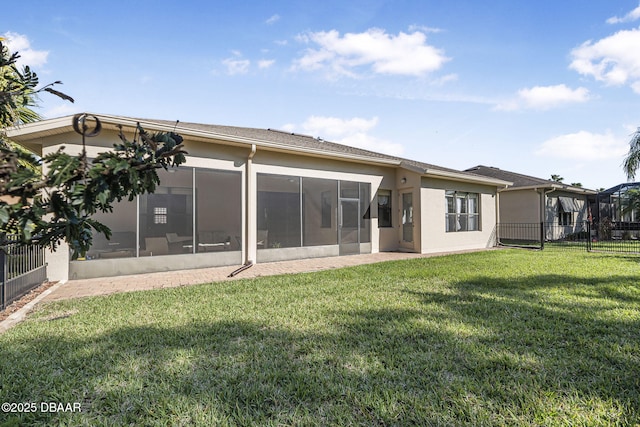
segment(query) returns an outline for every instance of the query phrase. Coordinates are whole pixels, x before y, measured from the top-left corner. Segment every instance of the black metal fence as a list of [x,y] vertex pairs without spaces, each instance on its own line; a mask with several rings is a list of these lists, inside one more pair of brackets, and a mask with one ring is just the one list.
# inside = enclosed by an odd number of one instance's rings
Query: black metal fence
[[595,223],[592,228],[592,241],[590,250],[602,252],[614,252],[632,254],[640,254],[640,222],[611,221],[607,218],[605,218],[598,223]]
[[594,252],[609,252],[631,254],[640,254],[640,223],[618,222],[611,222],[591,223],[587,221],[569,225],[563,225],[547,223],[501,223],[496,226],[497,245],[538,249],[554,248],[569,250],[580,250]]
[[43,248],[37,245],[31,245],[27,246],[21,245],[10,236],[7,237],[8,242],[0,247],[0,311],[7,307],[6,306],[10,304],[47,280],[46,273],[46,266]]

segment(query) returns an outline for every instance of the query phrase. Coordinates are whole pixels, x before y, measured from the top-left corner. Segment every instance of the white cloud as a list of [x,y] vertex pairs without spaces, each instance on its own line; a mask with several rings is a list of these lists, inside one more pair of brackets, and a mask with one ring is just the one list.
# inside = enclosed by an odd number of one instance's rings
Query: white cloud
[[250,61],[247,59],[243,59],[241,53],[237,51],[233,51],[233,57],[224,59],[221,63],[226,66],[227,70],[227,74],[232,75],[243,74],[247,74],[249,70],[250,65]]
[[296,125],[291,123],[289,123],[282,126],[282,130],[285,131],[290,132],[294,132],[296,129]]
[[5,40],[5,44],[11,53],[19,52],[20,57],[17,61],[18,65],[28,65],[31,67],[36,67],[44,65],[47,62],[49,51],[39,51],[31,48],[31,44],[27,36],[12,32],[7,32],[2,35]]
[[409,29],[410,32],[419,31],[426,33],[439,33],[443,31],[439,28],[435,28],[426,26],[418,25],[411,25],[410,24]]
[[359,132],[365,132],[370,130],[378,124],[378,118],[367,119],[361,118],[343,119],[334,117],[316,116],[311,116],[302,125],[306,132],[310,132],[315,135],[325,135],[330,139],[343,137],[347,135]]
[[583,87],[572,89],[563,84],[550,86],[536,86],[519,90],[516,98],[502,103],[496,106],[496,110],[511,111],[521,109],[527,109],[546,110],[566,104],[587,102],[590,98],[589,91]]
[[280,16],[276,14],[273,15],[265,21],[266,24],[271,25],[275,23],[280,20]]
[[636,54],[640,49],[640,28],[631,30],[623,30],[595,42],[589,41],[574,49],[571,53],[573,59],[569,67],[581,74],[594,77],[597,81],[601,81],[608,85],[620,85],[629,84],[635,92],[640,93],[640,56]]
[[637,7],[622,17],[613,17],[609,18],[606,22],[610,24],[624,23],[628,22],[632,22],[637,20],[640,19],[640,6]]
[[63,104],[58,104],[44,111],[41,115],[45,118],[51,118],[60,117],[77,113],[78,111],[82,111],[82,109],[78,109],[78,106],[73,105],[69,103],[61,103]]
[[356,68],[368,66],[374,73],[383,74],[421,76],[439,69],[448,59],[441,50],[427,44],[425,32],[418,31],[408,34],[401,32],[397,35],[391,35],[380,29],[373,28],[361,33],[348,33],[341,36],[339,32],[335,30],[324,32],[309,33],[298,36],[297,40],[304,43],[316,45],[318,47],[307,49],[302,57],[294,62],[293,68],[310,71],[324,69],[333,77],[340,76],[357,77]]
[[621,158],[628,152],[628,147],[627,142],[615,137],[611,132],[600,134],[596,134],[585,131],[580,131],[575,133],[558,136],[550,139],[544,142],[535,153],[540,156],[554,158],[570,159],[578,161],[597,161],[605,159]]
[[[333,142],[396,156],[402,155],[404,149],[402,145],[374,137],[368,133],[378,125],[378,118],[376,117],[370,119],[358,118],[344,119],[335,117],[315,116],[310,116],[301,126],[303,133],[318,137]],[[285,125],[285,130],[293,132],[297,127],[291,124]]]
[[275,62],[275,60],[262,60],[258,61],[258,67],[261,69],[266,69],[271,67]]
[[443,86],[449,82],[453,82],[458,80],[458,75],[456,74],[449,74],[432,81],[431,84],[435,86]]

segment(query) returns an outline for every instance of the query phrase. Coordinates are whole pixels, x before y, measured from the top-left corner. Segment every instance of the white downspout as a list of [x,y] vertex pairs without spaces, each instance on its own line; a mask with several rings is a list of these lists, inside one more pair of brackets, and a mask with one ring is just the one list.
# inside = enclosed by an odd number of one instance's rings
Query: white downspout
[[254,144],[251,145],[251,150],[247,158],[246,169],[246,186],[245,209],[245,229],[244,254],[244,264],[252,264],[255,262],[256,252],[256,236],[255,221],[254,221],[256,210],[253,201],[255,199],[252,185],[253,181],[252,160],[257,150],[257,146]]

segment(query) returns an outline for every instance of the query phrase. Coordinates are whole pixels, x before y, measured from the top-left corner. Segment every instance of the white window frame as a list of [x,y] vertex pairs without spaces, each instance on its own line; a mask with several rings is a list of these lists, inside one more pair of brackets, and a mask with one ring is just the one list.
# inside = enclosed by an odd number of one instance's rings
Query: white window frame
[[[449,190],[445,192],[445,232],[452,232],[481,231],[480,222],[480,194],[478,193],[456,191],[454,190]],[[453,207],[453,212],[450,212],[450,207]],[[475,200],[475,203],[471,202]]]

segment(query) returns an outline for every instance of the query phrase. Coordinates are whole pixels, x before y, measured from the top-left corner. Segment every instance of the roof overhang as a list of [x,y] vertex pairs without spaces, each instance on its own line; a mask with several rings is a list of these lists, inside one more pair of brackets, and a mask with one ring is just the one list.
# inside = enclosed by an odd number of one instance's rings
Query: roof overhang
[[578,194],[589,195],[593,195],[597,194],[597,191],[584,188],[561,184],[559,183],[557,184],[541,185],[521,186],[506,188],[500,191],[517,191],[522,190],[545,191],[565,191]]
[[400,166],[410,171],[421,174],[422,176],[461,182],[473,183],[507,188],[506,187],[512,185],[512,182],[491,178],[470,173],[459,172],[444,170],[433,168],[422,168],[404,163]]
[[[345,160],[354,162],[390,166],[399,166],[402,161],[395,159],[389,159],[360,155],[352,153],[339,153],[335,151],[298,147],[276,142],[197,129],[181,126],[179,122],[175,125],[171,125],[145,120],[139,120],[125,117],[109,115],[86,113],[100,118],[104,129],[116,129],[120,125],[125,131],[134,132],[139,123],[146,131],[170,131],[178,133],[184,137],[189,137],[203,141],[236,146],[245,146],[249,148],[254,145],[259,149],[264,149],[270,151],[299,153],[314,157]],[[73,132],[72,115],[58,118],[45,120],[6,129],[6,136],[16,142],[31,145],[37,144],[37,140],[49,136]]]

